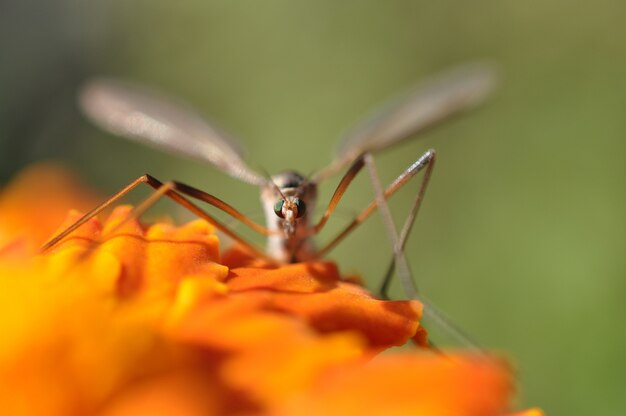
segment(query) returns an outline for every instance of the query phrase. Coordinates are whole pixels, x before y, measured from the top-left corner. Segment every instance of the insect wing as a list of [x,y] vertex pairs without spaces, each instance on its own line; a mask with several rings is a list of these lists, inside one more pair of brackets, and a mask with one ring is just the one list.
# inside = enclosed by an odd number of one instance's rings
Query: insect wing
[[82,90],[80,96],[80,104],[86,115],[99,126],[112,133],[164,150],[203,161],[207,161],[232,176],[255,185],[262,185],[266,183],[265,178],[249,168],[243,160],[242,147],[209,124],[192,110],[152,91],[122,81],[107,79],[99,79],[90,82]]
[[436,125],[452,116],[470,109],[481,103],[494,87],[496,78],[494,68],[486,64],[469,64],[444,73],[419,85],[400,97],[381,107],[345,136],[339,145],[335,162],[317,175],[322,179],[334,174],[365,152],[377,152]]

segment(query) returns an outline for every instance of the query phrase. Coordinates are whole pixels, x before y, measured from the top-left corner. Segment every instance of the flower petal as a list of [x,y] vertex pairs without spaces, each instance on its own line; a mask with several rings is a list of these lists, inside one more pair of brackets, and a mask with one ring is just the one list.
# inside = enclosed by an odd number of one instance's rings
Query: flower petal
[[[415,336],[420,328],[419,322],[422,314],[422,305],[416,301],[384,301],[376,299],[363,288],[355,284],[342,281],[335,264],[327,262],[308,262],[282,266],[278,268],[236,268],[231,270],[227,284],[234,293],[264,293],[269,306],[273,309],[305,319],[320,332],[330,332],[348,330],[356,330],[366,337],[372,347],[379,348],[402,345]],[[425,342],[424,333],[420,332],[419,340],[423,346]]]
[[[228,268],[219,264],[219,241],[213,233],[213,228],[206,222],[199,220],[177,228],[163,222],[148,228],[143,226],[135,219],[129,219],[132,210],[131,206],[120,206],[115,209],[103,227],[96,219],[92,219],[71,234],[50,252],[47,257],[53,264],[49,267],[72,269],[77,263],[84,262],[83,257],[95,254],[91,262],[108,257],[111,264],[117,262],[118,266],[107,269],[98,266],[92,275],[103,275],[98,270],[108,271],[114,268],[116,273],[112,280],[116,293],[122,297],[159,291],[172,293],[178,282],[185,275],[204,272],[218,275],[221,280],[228,274]],[[65,223],[70,225],[80,217],[75,211]],[[111,280],[110,276],[100,280]]]
[[[74,208],[86,210],[96,205],[98,201],[95,193],[82,186],[70,171],[58,165],[50,163],[40,163],[23,170],[0,194],[0,254],[9,243],[13,249],[13,253],[34,254],[67,215],[68,210]],[[20,250],[16,250],[19,244]]]
[[512,385],[510,374],[498,361],[477,357],[459,355],[445,356],[430,354],[406,354],[380,357],[365,365],[352,365],[330,369],[316,384],[312,389],[295,397],[278,411],[278,415],[336,415],[359,414],[454,416],[500,416],[505,412]]

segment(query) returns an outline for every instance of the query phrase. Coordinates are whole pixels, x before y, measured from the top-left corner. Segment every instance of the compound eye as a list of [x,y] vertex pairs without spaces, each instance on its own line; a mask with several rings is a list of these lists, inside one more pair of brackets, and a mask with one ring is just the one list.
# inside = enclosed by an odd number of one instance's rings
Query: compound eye
[[274,206],[274,211],[277,216],[281,218],[284,218],[283,210],[284,202],[286,202],[282,199],[281,199],[277,201]]
[[297,209],[297,213],[296,217],[299,218],[303,216],[306,212],[306,205],[302,200],[298,199],[295,200],[295,205]]

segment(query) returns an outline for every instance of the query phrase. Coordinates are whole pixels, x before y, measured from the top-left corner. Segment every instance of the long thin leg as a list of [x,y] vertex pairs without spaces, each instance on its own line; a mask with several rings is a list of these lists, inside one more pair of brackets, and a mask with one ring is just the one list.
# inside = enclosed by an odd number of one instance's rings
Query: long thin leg
[[[229,211],[216,204],[213,204],[214,199],[225,205],[231,210],[243,217],[251,223],[253,222],[225,203],[209,194],[203,192],[179,182],[173,181],[162,183],[151,176],[149,185],[156,189],[154,193],[135,208],[129,217],[115,227],[112,231],[119,227],[127,221],[138,217],[163,196],[167,196],[199,217],[204,219],[235,241],[246,247],[258,257],[270,262],[275,261],[252,244],[245,240],[231,229],[200,208],[184,196],[178,192],[182,192],[180,188],[184,190],[191,189],[197,191],[198,195],[204,195],[204,199],[199,196],[197,198],[203,201],[211,204],[229,213]],[[237,216],[233,215],[233,219],[239,219]],[[195,198],[195,195],[189,195]]]
[[[436,159],[434,150],[431,150],[424,154],[420,159],[424,159],[425,170],[423,175],[418,193],[416,195],[399,236],[399,243],[402,250],[404,249],[409,235],[411,231],[420,208],[434,168]],[[380,287],[379,292],[382,298],[388,299],[388,290],[395,266],[394,257],[390,261],[390,262]]]
[[370,174],[370,178],[375,192],[375,201],[384,223],[392,247],[396,265],[400,279],[407,297],[414,299],[419,299],[417,288],[412,278],[412,274],[401,246],[400,247],[399,238],[395,224],[386,200],[387,198],[384,191],[371,154],[365,154],[364,160]]
[[177,181],[172,181],[175,190],[181,193],[210,204],[223,211],[258,233],[267,236],[272,235],[272,231],[266,227],[257,223],[225,202],[212,195],[193,187]]
[[[369,170],[376,196],[378,207],[386,227],[387,232],[393,249],[396,267],[402,284],[406,294],[409,298],[419,300],[423,305],[424,316],[432,320],[463,344],[480,353],[484,353],[484,350],[451,321],[445,314],[438,309],[427,299],[423,296],[417,293],[417,289],[414,282],[412,273],[403,250],[402,245],[389,208],[375,165],[373,158],[370,154],[365,154],[364,161]],[[406,232],[407,236],[410,229],[410,224]]]
[[48,241],[42,246],[41,251],[44,252],[55,246],[57,244],[68,235],[92,218],[96,216],[105,209],[120,199],[140,184],[148,182],[148,175],[143,175],[133,181],[125,187],[84,215],[80,219],[60,233]]
[[360,171],[364,165],[364,161],[363,156],[358,157],[341,179],[341,180],[329,202],[326,210],[320,220],[313,228],[313,234],[319,233],[324,226],[352,181]]
[[[384,198],[388,199],[419,172],[429,165],[434,158],[435,153],[434,150],[429,150],[397,177],[384,191]],[[323,257],[348,235],[359,225],[363,222],[374,212],[378,205],[375,199],[364,209],[333,239],[317,252],[318,257]],[[349,183],[364,165],[364,156],[361,156],[353,165],[341,181],[339,188],[346,181]],[[345,191],[345,186],[339,196],[336,190],[331,203],[336,197],[337,201]],[[425,186],[422,180],[421,190],[423,187],[422,195],[425,190]],[[335,202],[333,208],[338,204]],[[329,210],[331,206],[329,203]]]
[[55,245],[90,219],[117,201],[141,183],[146,183],[158,192],[150,197],[136,209],[133,215],[137,216],[139,212],[142,212],[164,194],[179,204],[210,223],[234,240],[243,245],[261,257],[269,259],[266,255],[209,214],[175,191],[181,186],[183,192],[188,190],[195,191],[198,198],[220,209],[249,226],[254,230],[265,234],[271,232],[254,222],[226,203],[213,196],[186,185],[176,182],[170,182],[166,185],[150,175],[146,174],[138,178],[98,206],[83,216],[78,221],[50,240],[42,247],[42,251],[46,251]]

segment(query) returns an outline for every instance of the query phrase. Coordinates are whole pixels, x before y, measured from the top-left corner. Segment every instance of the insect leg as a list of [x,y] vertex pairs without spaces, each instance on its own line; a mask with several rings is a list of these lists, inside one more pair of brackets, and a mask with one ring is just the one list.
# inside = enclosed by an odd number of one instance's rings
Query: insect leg
[[[436,159],[434,150],[429,150],[416,162],[425,167],[424,175],[422,177],[420,187],[415,197],[398,238],[400,247],[403,250],[405,246],[408,236],[411,231],[420,208],[434,168]],[[394,258],[392,258],[382,281],[379,291],[381,298],[388,299],[388,289],[393,273],[395,266]]]
[[[440,327],[444,329],[458,341],[475,351],[482,354],[484,350],[451,321],[448,317],[423,296],[418,294],[409,265],[404,254],[403,247],[404,242],[400,239],[388,206],[386,193],[383,189],[371,154],[367,153],[364,156],[365,163],[369,170],[376,196],[376,201],[387,230],[388,235],[392,245],[394,254],[395,265],[406,295],[410,298],[420,301],[423,305],[424,316],[437,323]],[[406,223],[402,230],[405,231],[405,240],[412,225]],[[420,160],[428,155],[429,150]]]
[[[419,172],[425,168],[432,165],[435,155],[434,150],[429,150],[397,177],[384,191],[384,200],[388,199]],[[318,251],[318,257],[323,257],[337,245],[342,240],[359,225],[367,219],[374,212],[378,205],[375,199],[352,220],[339,234]],[[354,163],[338,187],[338,191],[344,181],[349,183],[365,164],[364,156],[360,156]],[[426,178],[426,185],[423,180],[418,195],[420,203],[428,181]],[[336,198],[339,199],[345,190],[345,188],[339,195],[337,190],[330,203]],[[412,207],[415,212],[413,216],[417,215],[418,203],[417,207]],[[431,169],[433,168],[427,168],[429,178]],[[408,226],[406,234],[410,231],[410,226]],[[331,209],[331,203],[327,211]],[[321,222],[325,222],[323,217]]]
[[339,202],[341,198],[352,181],[360,171],[364,165],[364,160],[363,155],[356,159],[341,180],[329,202],[327,208],[319,222],[313,227],[313,234],[319,233],[324,226]]
[[148,175],[143,175],[135,180],[103,202],[84,215],[78,220],[76,222],[48,241],[41,247],[41,252],[45,252],[56,245],[63,239],[82,225],[92,218],[96,216],[105,209],[120,199],[140,184],[148,182]]
[[375,192],[375,202],[383,220],[388,236],[392,246],[396,267],[406,295],[410,298],[418,299],[419,297],[416,285],[412,278],[412,274],[400,243],[398,233],[386,199],[387,199],[372,156],[369,152],[364,155],[364,160],[370,174],[370,178]]
[[214,196],[185,184],[175,181],[171,181],[163,183],[148,175],[150,180],[149,185],[156,189],[155,193],[136,208],[133,216],[141,215],[147,208],[153,204],[164,194],[199,217],[204,219],[233,240],[242,245],[259,257],[271,262],[273,262],[273,260],[252,244],[241,237],[235,232],[199,207],[181,194],[187,195],[207,203],[221,210],[247,225],[253,230],[265,235],[269,235],[269,230],[253,221],[225,202]]
[[207,203],[216,207],[247,226],[258,233],[267,236],[271,235],[273,232],[266,227],[257,223],[225,202],[214,196],[196,188],[174,180],[172,183],[175,190],[183,194]]
[[[141,176],[82,217],[75,223],[50,240],[42,247],[42,252],[51,248],[72,232],[106,208],[117,201],[141,183],[146,183],[157,191],[137,207],[125,221],[119,224],[115,229],[130,219],[138,216],[158,200],[161,196],[166,195],[177,203],[210,223],[235,241],[245,246],[257,255],[265,259],[270,260],[263,252],[252,245],[219,221],[186,198],[176,192],[181,184],[184,191],[188,188],[195,189],[176,182],[163,183],[150,175],[146,174]],[[247,226],[254,223],[234,208],[217,198],[205,193],[205,195],[211,197],[202,200],[222,210],[237,219],[244,218],[248,220]],[[259,228],[265,228],[260,226],[256,224]]]

